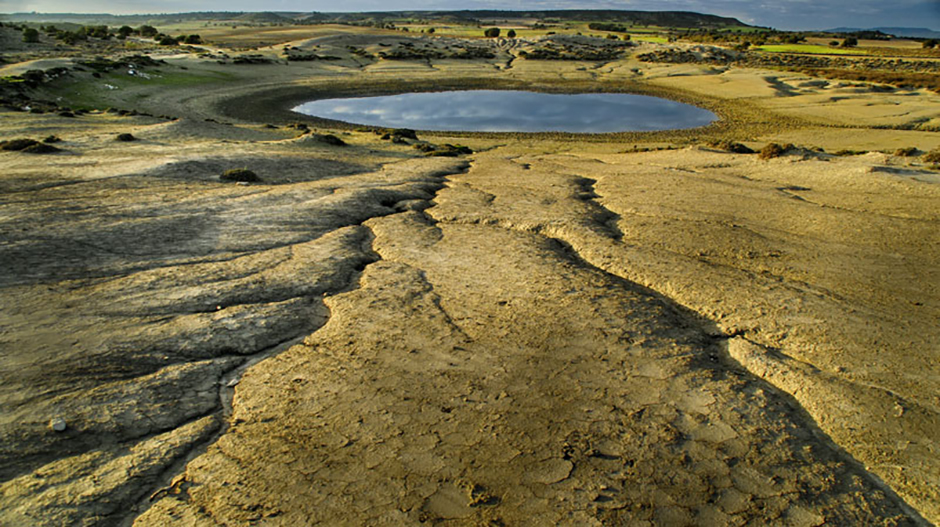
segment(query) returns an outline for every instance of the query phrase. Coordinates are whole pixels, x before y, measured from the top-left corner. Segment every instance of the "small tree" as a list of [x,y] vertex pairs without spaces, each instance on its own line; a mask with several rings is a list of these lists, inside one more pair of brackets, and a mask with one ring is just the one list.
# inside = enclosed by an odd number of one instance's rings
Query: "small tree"
[[854,47],[858,45],[858,41],[857,38],[853,37],[849,37],[845,38],[841,45],[842,47],[847,48]]
[[124,25],[118,29],[117,34],[118,38],[122,40],[126,39],[130,35],[135,31],[130,26]]
[[499,37],[500,33],[500,28],[496,27],[494,28],[489,28],[484,31],[484,36],[488,38],[495,38]]
[[37,29],[33,28],[27,28],[29,27],[23,29],[23,42],[28,43],[39,43],[39,33]]
[[192,34],[185,37],[184,42],[186,44],[191,44],[195,45],[202,44],[202,41],[200,35],[196,34]]
[[506,36],[509,38],[514,38],[516,37],[516,33],[514,29],[510,29],[507,33]]
[[432,28],[428,28],[427,33],[430,34],[434,34],[436,30],[435,28],[431,27]]
[[157,35],[158,33],[157,29],[152,26],[146,25],[142,25],[137,30],[140,35],[144,37],[151,38]]
[[923,42],[923,48],[926,49],[932,49],[938,46],[939,42],[935,39],[931,39]]

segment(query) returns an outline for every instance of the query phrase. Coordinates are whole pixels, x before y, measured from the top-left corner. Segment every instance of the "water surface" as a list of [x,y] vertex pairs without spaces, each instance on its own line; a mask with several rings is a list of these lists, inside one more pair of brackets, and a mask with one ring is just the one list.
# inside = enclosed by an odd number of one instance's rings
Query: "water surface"
[[551,94],[521,91],[489,90],[412,93],[387,96],[317,100],[300,105],[294,111],[313,116],[358,124],[435,131],[538,132],[604,133],[626,131],[648,131],[691,128],[707,125],[717,119],[712,112],[690,105],[655,97],[627,94]]

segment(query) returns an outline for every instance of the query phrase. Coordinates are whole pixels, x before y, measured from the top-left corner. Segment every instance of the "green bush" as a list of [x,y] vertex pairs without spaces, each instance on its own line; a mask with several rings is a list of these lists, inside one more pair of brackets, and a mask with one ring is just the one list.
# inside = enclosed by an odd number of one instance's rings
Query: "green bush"
[[506,36],[509,38],[515,38],[517,34],[516,33],[514,29],[510,29],[507,33]]
[[136,141],[136,137],[129,133],[122,133],[122,134],[117,135],[116,140],[122,142],[129,142]]
[[39,43],[39,32],[34,28],[25,28],[23,31],[23,42],[28,43]]
[[484,36],[488,38],[496,38],[500,36],[500,28],[496,27],[492,28],[489,28],[484,31]]

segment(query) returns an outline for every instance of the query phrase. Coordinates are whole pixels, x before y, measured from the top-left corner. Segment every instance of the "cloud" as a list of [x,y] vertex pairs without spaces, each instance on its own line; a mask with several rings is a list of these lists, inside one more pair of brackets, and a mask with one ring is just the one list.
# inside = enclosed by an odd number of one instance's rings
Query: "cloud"
[[79,4],[66,0],[0,0],[0,12],[38,11],[43,12],[72,12],[129,14],[134,13],[165,13],[195,11],[359,11],[477,9],[512,10],[602,9],[691,11],[737,18],[748,23],[784,29],[823,29],[840,26],[870,27],[883,26],[940,28],[940,0],[779,0],[499,0],[350,0],[340,3],[324,0],[162,0],[131,0],[118,3],[107,0],[84,0]]

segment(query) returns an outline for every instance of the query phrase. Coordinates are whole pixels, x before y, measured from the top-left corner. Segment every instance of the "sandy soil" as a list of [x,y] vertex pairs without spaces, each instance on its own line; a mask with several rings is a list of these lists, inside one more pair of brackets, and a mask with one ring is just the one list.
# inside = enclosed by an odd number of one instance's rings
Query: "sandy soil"
[[[340,56],[336,61],[242,65],[170,56],[148,82],[80,78],[66,87],[44,86],[45,95],[67,99],[100,82],[119,87],[94,94],[106,104],[164,116],[120,116],[99,111],[75,118],[2,110],[2,138],[60,136],[58,154],[0,153],[0,252],[3,260],[0,374],[0,523],[51,525],[433,524],[438,525],[719,525],[926,524],[940,520],[938,358],[940,306],[940,177],[919,158],[891,155],[898,148],[938,149],[937,94],[919,90],[887,91],[779,72],[640,63],[630,58],[605,64],[514,60],[519,43],[495,43],[493,60],[371,61],[348,51],[393,43],[389,36],[354,33],[294,41],[295,47]],[[316,95],[434,86],[533,86],[545,89],[633,89],[697,102],[722,114],[724,122],[696,131],[587,137],[556,135],[418,134],[423,141],[468,144],[476,153],[460,158],[425,158],[410,145],[386,142],[370,131],[335,127],[347,146],[328,146],[287,122],[309,120],[285,111],[291,101]],[[715,150],[706,143],[729,136],[758,148],[774,140],[810,147],[770,160]],[[218,180],[223,170],[244,167],[258,173],[262,182],[241,185]],[[168,82],[178,75],[198,76],[201,83]],[[138,141],[117,142],[118,133],[132,133]],[[873,152],[835,157],[837,149]]]

